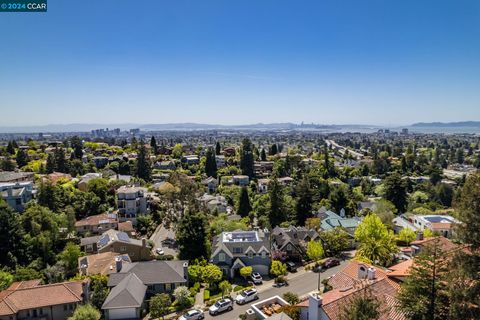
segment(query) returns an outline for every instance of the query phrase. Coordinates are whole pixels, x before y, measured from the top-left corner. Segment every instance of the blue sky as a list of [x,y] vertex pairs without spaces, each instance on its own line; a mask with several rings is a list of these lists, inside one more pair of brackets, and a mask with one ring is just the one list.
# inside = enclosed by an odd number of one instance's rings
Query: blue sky
[[174,0],[92,0],[74,1],[48,0],[48,13],[0,13],[0,48],[0,125],[34,125],[56,123],[151,123],[188,122],[232,124],[264,122],[281,122],[350,123],[396,125],[422,121],[447,121],[480,120],[480,0],[401,0],[335,0],[329,1],[235,0]]

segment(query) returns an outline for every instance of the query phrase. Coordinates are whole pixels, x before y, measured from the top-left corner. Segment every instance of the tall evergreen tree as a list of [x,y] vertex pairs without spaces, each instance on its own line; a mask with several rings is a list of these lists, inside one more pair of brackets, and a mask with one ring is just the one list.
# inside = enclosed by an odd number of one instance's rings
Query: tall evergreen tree
[[216,155],[220,155],[221,153],[221,147],[220,142],[217,141],[216,144],[215,149],[215,153]]
[[266,154],[265,149],[262,148],[260,156],[261,160],[262,161],[266,161],[267,159],[267,158]]
[[253,179],[254,175],[254,164],[253,145],[250,139],[246,138],[242,140],[242,145],[240,157],[240,167],[242,171],[242,174],[246,175]]
[[72,146],[73,150],[73,154],[72,155],[74,159],[82,159],[83,155],[83,143],[81,139],[77,136],[75,136],[70,139],[71,148]]
[[15,149],[14,145],[12,141],[9,141],[7,145],[6,151],[11,155],[14,155],[15,153]]
[[213,148],[209,147],[207,151],[206,156],[205,168],[205,172],[208,177],[217,177],[217,168],[216,159]]
[[177,231],[176,235],[180,253],[179,254],[179,258],[189,260],[200,259],[205,258],[206,260],[209,256],[208,230],[206,216],[202,213],[194,213],[186,212],[179,222],[177,227]]
[[26,152],[22,149],[18,149],[16,156],[16,161],[19,168],[20,166],[20,168],[28,164],[28,156]]
[[407,186],[405,180],[402,179],[401,175],[395,172],[387,176],[384,183],[385,193],[385,199],[393,203],[397,209],[399,213],[404,213],[406,209],[407,203]]
[[307,177],[304,177],[300,182],[297,187],[296,194],[297,192],[296,213],[297,223],[302,226],[304,225],[307,218],[311,217],[313,198],[312,190],[311,190],[309,181]]
[[239,199],[239,204],[237,212],[241,217],[246,217],[252,210],[252,208],[250,202],[248,191],[246,187],[242,187],[240,192]]
[[271,149],[270,147],[269,154],[272,155],[276,155],[278,153],[278,149],[276,144],[272,144]]
[[67,167],[66,163],[65,152],[63,147],[59,147],[61,148],[55,148],[54,154],[55,160],[55,170],[59,172],[66,173],[67,171]]
[[269,212],[269,217],[270,223],[272,228],[279,225],[286,220],[286,216],[284,204],[284,196],[283,189],[279,182],[276,177],[270,181],[269,186],[270,205]]
[[415,256],[412,266],[409,271],[410,274],[402,284],[400,292],[398,296],[401,308],[409,319],[433,320],[448,319],[449,300],[448,298],[446,277],[448,271],[446,257],[446,253],[442,251],[438,240],[424,247],[420,253]]
[[354,294],[349,297],[347,302],[341,306],[338,318],[340,320],[377,320],[382,316],[381,311],[381,304],[379,300],[366,288],[362,288],[360,291]]
[[48,154],[46,162],[46,173],[53,173],[55,170],[56,166],[55,162],[55,158],[53,154],[51,153],[49,154]]
[[148,153],[146,148],[143,142],[140,142],[140,145],[138,151],[136,173],[137,177],[138,177],[146,181],[150,181],[151,179],[151,168]]
[[0,198],[0,241],[2,248],[2,254],[0,254],[0,265],[12,268],[14,269],[17,263],[24,263],[21,260],[23,256],[24,243],[23,238],[23,230],[20,224],[20,218],[19,214],[15,212]]
[[158,152],[158,147],[155,137],[152,135],[150,142],[150,145],[152,149],[154,154],[157,154]]

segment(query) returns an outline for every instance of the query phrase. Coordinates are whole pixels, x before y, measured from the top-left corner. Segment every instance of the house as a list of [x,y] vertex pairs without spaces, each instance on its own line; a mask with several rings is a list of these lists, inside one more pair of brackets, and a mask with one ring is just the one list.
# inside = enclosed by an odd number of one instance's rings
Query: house
[[320,227],[322,231],[326,231],[334,229],[336,227],[343,227],[352,237],[354,234],[356,229],[361,222],[361,218],[357,217],[348,218],[343,214],[339,215],[323,207],[315,214],[321,221]]
[[235,156],[235,154],[236,152],[234,147],[227,147],[223,149],[223,152],[224,156],[229,157]]
[[95,215],[87,217],[76,222],[75,225],[76,232],[82,235],[87,234],[100,234],[107,230],[112,229],[118,229],[118,222],[117,215],[113,213],[103,213],[101,214]]
[[148,213],[148,202],[146,194],[147,190],[146,188],[131,186],[121,186],[117,191],[117,201],[119,220],[123,222],[129,220],[135,223],[137,215],[142,214]]
[[182,157],[181,160],[182,163],[187,163],[185,164],[192,165],[199,164],[200,161],[198,156],[196,155],[187,155]]
[[361,294],[367,290],[371,294],[376,297],[380,304],[380,320],[402,320],[406,319],[405,315],[398,307],[398,303],[397,296],[400,286],[398,282],[393,280],[388,277],[389,270],[378,269],[368,264],[362,262],[351,260],[341,271],[337,273],[328,280],[328,283],[333,289],[320,295],[317,293],[310,294],[307,300],[296,305],[300,308],[300,319],[305,320],[334,320],[339,319],[343,306],[347,304],[357,295]]
[[71,316],[78,305],[88,302],[89,291],[89,282],[84,280],[43,285],[40,284],[41,280],[30,280],[28,281],[14,282],[10,287],[0,293],[0,320],[40,319],[51,320],[64,320]]
[[151,259],[151,248],[147,244],[147,240],[145,239],[139,240],[131,238],[124,232],[111,229],[102,234],[101,236],[82,238],[80,246],[85,253],[93,253],[114,252],[120,254],[128,254],[132,261],[148,260]]
[[102,174],[100,173],[88,173],[84,175],[83,175],[77,185],[78,189],[85,192],[89,190],[87,190],[88,182],[91,180],[102,177]]
[[423,233],[417,233],[417,240],[410,243],[411,255],[414,256],[421,252],[425,246],[433,245],[436,241],[440,248],[444,252],[448,252],[457,249],[458,245],[454,244],[451,240],[442,236],[436,237],[432,237],[424,239],[423,237]]
[[114,273],[110,273],[107,285],[112,288],[102,307],[105,314],[106,319],[110,320],[119,319],[137,319],[141,318],[141,312],[148,298],[158,293],[172,293],[178,286],[186,286],[188,281],[188,265],[187,261],[158,261],[138,262],[125,265],[121,269]]
[[411,218],[412,222],[413,220],[413,225],[419,229],[419,230],[423,230],[427,228],[434,232],[436,232],[445,237],[451,237],[452,235],[453,224],[458,223],[458,220],[457,220],[451,216],[447,215],[416,215]]
[[104,168],[109,162],[109,158],[108,157],[100,156],[95,156],[97,157],[93,157],[92,160],[96,167],[100,169]]
[[374,211],[375,211],[377,207],[377,203],[372,201],[359,201],[357,205],[357,210],[360,211],[358,212],[367,210]]
[[240,268],[247,266],[252,266],[253,272],[257,272],[264,276],[268,274],[271,261],[270,246],[270,236],[268,231],[254,230],[256,231],[243,231],[223,232],[214,238],[211,258],[210,261],[220,267],[227,277],[232,278],[239,275]]
[[131,262],[130,258],[128,254],[120,255],[114,252],[106,252],[80,257],[78,260],[79,271],[80,275],[87,276],[100,274],[103,275],[107,275],[120,269],[126,264]]
[[164,161],[158,162],[158,161],[154,164],[154,168],[160,170],[176,170],[176,166],[174,162],[170,160],[171,161]]
[[197,199],[212,212],[223,213],[227,212],[228,203],[227,202],[224,196],[215,196],[207,194],[205,194],[199,198]]
[[289,226],[288,228],[283,228],[276,226],[272,231],[271,235],[272,251],[278,251],[283,253],[286,255],[287,259],[296,260],[298,261],[304,258],[306,254],[306,247],[308,242],[312,240],[316,241],[320,239],[319,234],[315,230],[302,227]]
[[29,181],[22,182],[4,182],[0,183],[0,195],[2,199],[6,201],[8,205],[16,211],[23,212],[27,203],[33,198],[34,192],[33,182]]
[[214,177],[209,177],[209,178],[202,180],[201,184],[207,187],[209,193],[212,193],[216,191],[218,186],[218,182],[217,179],[213,178]]
[[257,184],[257,191],[261,193],[265,193],[268,192],[268,186],[270,182],[270,179],[258,179]]
[[0,171],[0,183],[13,183],[18,182],[33,181],[34,177],[34,173],[33,172],[9,171]]
[[246,175],[236,175],[232,177],[232,183],[236,185],[243,186],[248,186],[249,182],[249,177]]
[[225,167],[226,162],[225,161],[225,156],[223,155],[217,155],[215,156],[216,164],[217,168],[220,168]]

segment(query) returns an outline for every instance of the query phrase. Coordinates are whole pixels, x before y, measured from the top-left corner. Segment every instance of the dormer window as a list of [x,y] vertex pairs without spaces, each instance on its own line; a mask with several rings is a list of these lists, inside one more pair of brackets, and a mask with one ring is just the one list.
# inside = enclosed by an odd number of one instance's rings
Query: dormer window
[[224,262],[225,260],[225,253],[221,252],[220,254],[219,252],[218,258],[220,262]]

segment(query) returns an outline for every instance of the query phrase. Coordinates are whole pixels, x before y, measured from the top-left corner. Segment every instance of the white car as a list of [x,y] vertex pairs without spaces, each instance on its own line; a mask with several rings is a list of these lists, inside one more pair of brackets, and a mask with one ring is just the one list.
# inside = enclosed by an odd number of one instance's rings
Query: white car
[[251,289],[244,290],[239,293],[235,299],[236,303],[240,305],[243,304],[256,300],[259,298],[256,289],[253,288]]
[[255,272],[251,274],[251,278],[254,284],[259,285],[257,284],[261,284],[263,283],[263,279],[261,275],[259,273]]
[[225,311],[231,311],[233,308],[233,304],[232,300],[228,299],[223,299],[219,300],[213,305],[209,308],[209,314],[213,316]]
[[155,250],[158,255],[164,255],[164,250],[163,249],[159,247],[160,248],[156,248],[156,250]]
[[203,311],[196,309],[194,309],[187,312],[178,319],[181,320],[197,320],[204,319],[204,315]]

